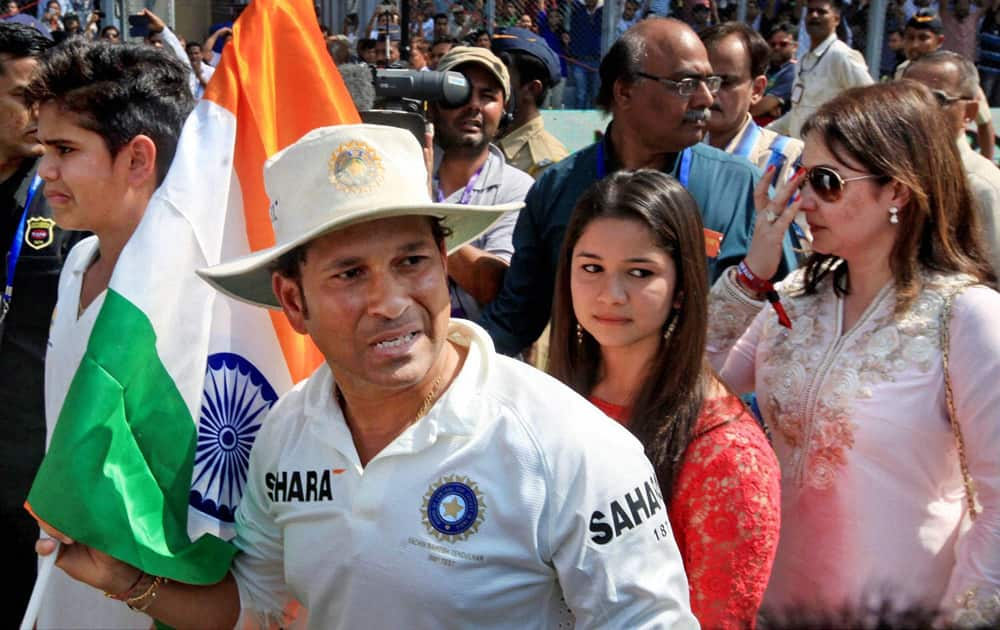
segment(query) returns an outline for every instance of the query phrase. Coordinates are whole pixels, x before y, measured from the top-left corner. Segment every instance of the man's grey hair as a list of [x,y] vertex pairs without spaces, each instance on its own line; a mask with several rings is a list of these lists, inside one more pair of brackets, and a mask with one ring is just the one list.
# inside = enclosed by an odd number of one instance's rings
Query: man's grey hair
[[935,65],[952,64],[958,71],[960,96],[971,99],[978,99],[979,75],[975,64],[964,56],[952,51],[938,50],[926,54],[913,61],[904,74],[904,78],[909,70],[920,65]]

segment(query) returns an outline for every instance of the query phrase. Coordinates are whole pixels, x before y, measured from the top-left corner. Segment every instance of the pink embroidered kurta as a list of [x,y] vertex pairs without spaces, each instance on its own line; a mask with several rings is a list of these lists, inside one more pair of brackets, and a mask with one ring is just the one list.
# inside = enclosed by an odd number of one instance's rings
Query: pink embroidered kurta
[[950,371],[958,416],[965,438],[968,461],[982,511],[970,528],[965,509],[966,492],[946,405],[939,328],[944,297],[968,284],[969,278],[925,274],[925,289],[905,313],[896,315],[893,285],[886,286],[852,327],[843,330],[843,300],[835,295],[828,277],[815,295],[801,295],[802,271],[793,274],[781,287],[782,300],[794,325],[791,331],[779,326],[773,310],[742,295],[728,272],[714,285],[710,299],[709,353],[724,379],[739,392],[755,391],[782,468],[782,525],[777,554],[764,608],[785,611],[801,601],[817,609],[864,605],[887,597],[903,605],[940,606],[972,621],[979,615],[1000,613],[1000,294],[983,286],[963,289],[954,302],[950,328]]

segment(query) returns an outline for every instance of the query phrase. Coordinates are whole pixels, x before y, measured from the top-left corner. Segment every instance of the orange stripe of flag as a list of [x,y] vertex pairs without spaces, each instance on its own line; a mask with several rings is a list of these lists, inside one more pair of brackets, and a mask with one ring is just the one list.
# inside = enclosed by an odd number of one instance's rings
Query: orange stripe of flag
[[[270,202],[265,192],[262,171],[266,159],[288,146],[313,129],[330,125],[360,123],[360,118],[349,94],[328,52],[317,22],[312,2],[308,0],[254,0],[234,24],[233,35],[204,97],[231,111],[237,118],[237,134],[234,156],[234,165],[242,191],[247,234],[251,252],[275,245],[275,239],[268,212]],[[294,332],[282,313],[272,312],[271,317],[294,384],[306,377],[321,363],[322,357],[309,338]]]

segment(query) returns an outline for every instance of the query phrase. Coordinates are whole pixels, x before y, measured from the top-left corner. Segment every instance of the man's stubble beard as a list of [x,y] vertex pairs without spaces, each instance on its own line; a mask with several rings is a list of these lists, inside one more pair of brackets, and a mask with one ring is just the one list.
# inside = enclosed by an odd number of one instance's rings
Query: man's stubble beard
[[492,142],[493,138],[483,128],[478,141],[465,138],[459,133],[454,133],[449,129],[443,127],[436,130],[437,143],[444,152],[472,157],[477,156]]

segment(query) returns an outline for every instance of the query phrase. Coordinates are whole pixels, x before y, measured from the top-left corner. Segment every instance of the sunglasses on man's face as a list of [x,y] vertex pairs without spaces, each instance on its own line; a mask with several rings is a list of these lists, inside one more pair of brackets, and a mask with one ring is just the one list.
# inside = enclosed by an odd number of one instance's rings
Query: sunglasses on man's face
[[831,203],[839,201],[843,196],[845,186],[848,182],[867,179],[879,178],[883,176],[870,174],[846,178],[842,177],[837,171],[830,167],[824,166],[816,166],[809,169],[803,182],[808,183],[819,198],[826,202]]
[[938,103],[941,108],[945,108],[955,103],[966,100],[973,100],[966,97],[949,95],[942,90],[931,90]]

